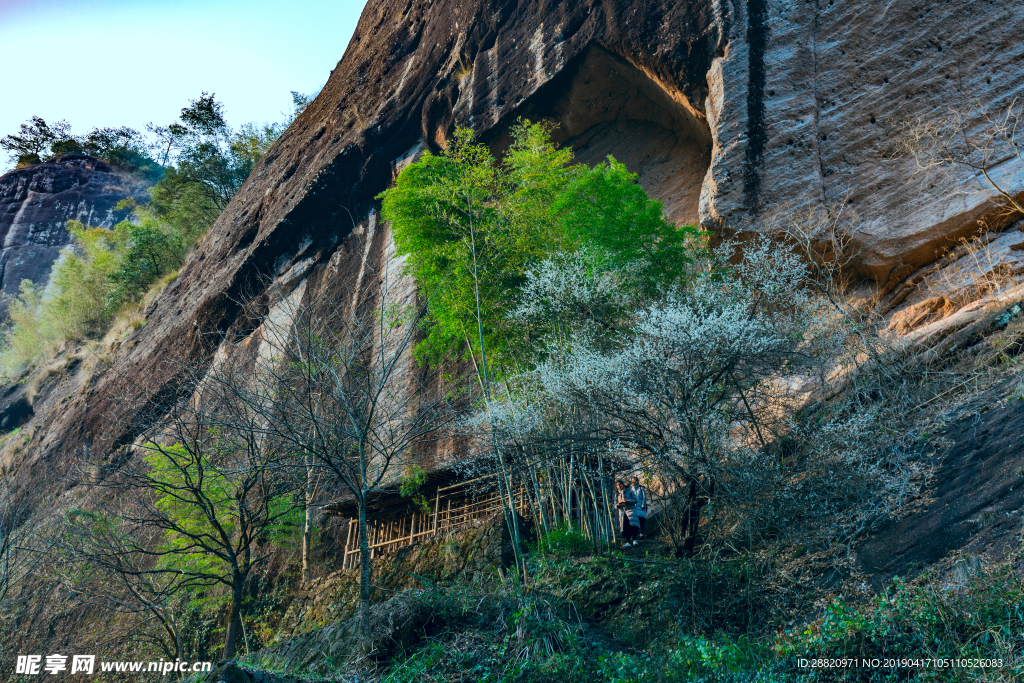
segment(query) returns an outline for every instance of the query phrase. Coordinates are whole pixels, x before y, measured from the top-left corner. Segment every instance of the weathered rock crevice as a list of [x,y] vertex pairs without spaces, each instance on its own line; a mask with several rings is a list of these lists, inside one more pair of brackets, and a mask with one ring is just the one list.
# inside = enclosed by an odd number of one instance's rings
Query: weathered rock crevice
[[743,176],[743,188],[748,210],[755,214],[760,212],[760,199],[762,160],[767,139],[765,115],[765,90],[767,77],[765,59],[768,41],[767,10],[767,0],[747,0],[747,27],[746,38],[748,50],[748,84],[746,100],[747,116],[746,134],[747,143]]

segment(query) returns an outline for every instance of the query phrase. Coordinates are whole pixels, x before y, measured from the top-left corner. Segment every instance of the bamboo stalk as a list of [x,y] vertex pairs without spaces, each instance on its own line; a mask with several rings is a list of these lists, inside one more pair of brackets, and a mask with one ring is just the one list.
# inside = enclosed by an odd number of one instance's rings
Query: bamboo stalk
[[450,490],[466,486],[468,484],[487,479],[497,476],[497,472],[479,477],[441,488],[437,489],[438,492]]
[[[359,526],[355,519],[348,519],[348,538],[345,545],[346,554],[349,548],[353,548],[358,544],[359,538]],[[355,530],[355,535],[353,539],[352,532],[353,527]],[[342,563],[342,567],[344,567],[344,563]]]
[[542,493],[536,474],[535,468],[531,464],[529,469],[536,497],[536,513],[539,522],[539,526],[545,534],[550,533],[550,528],[544,510],[544,503]]

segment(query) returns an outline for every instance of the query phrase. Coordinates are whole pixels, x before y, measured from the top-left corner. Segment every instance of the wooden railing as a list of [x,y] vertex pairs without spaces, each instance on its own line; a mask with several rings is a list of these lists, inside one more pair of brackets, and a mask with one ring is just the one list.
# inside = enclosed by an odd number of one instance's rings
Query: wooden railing
[[[471,482],[462,483],[436,490],[432,512],[420,510],[368,521],[367,530],[371,560],[378,554],[392,552],[402,547],[415,543],[417,539],[446,534],[468,524],[477,519],[484,519],[502,508],[501,502],[496,492],[480,497],[472,498],[460,493],[441,495],[444,493],[466,488]],[[346,540],[342,569],[350,569],[359,566],[360,541],[358,530],[358,520],[350,519]],[[515,508],[522,514],[527,509],[528,503],[525,490],[518,490],[514,497]]]

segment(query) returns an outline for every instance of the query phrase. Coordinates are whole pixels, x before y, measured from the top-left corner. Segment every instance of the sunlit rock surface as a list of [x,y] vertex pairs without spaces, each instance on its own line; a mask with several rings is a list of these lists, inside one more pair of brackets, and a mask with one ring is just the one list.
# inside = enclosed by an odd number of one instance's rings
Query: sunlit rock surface
[[[1008,3],[963,4],[835,0],[815,2],[731,2],[720,0],[575,2],[492,0],[412,0],[406,3],[371,0],[327,85],[270,150],[181,271],[148,311],[148,324],[136,331],[73,407],[34,418],[44,435],[35,457],[69,456],[89,444],[95,453],[115,450],[133,439],[130,410],[116,398],[130,379],[133,389],[156,397],[173,385],[175,361],[202,365],[224,350],[225,339],[260,329],[263,319],[238,303],[245,296],[269,292],[264,313],[300,286],[305,300],[348,300],[374,296],[375,274],[386,270],[393,247],[389,230],[378,221],[376,197],[418,151],[443,147],[456,123],[473,126],[498,153],[508,145],[508,129],[519,116],[548,117],[559,124],[557,136],[590,164],[611,153],[639,174],[641,184],[661,200],[670,218],[724,231],[756,229],[773,213],[848,205],[860,218],[855,265],[862,275],[890,289],[937,258],[955,240],[974,231],[995,204],[981,183],[965,176],[913,176],[913,162],[888,159],[892,135],[905,118],[941,116],[952,106],[1002,107],[1024,92],[1024,15]],[[1024,185],[1021,160],[1000,159],[998,178],[1018,194]]]

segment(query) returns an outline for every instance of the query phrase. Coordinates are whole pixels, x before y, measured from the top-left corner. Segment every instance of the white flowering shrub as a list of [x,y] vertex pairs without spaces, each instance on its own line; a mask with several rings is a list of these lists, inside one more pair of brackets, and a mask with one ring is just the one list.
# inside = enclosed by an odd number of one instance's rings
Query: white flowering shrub
[[607,336],[608,330],[628,312],[635,300],[635,294],[629,285],[631,271],[627,269],[608,268],[603,254],[595,248],[583,248],[574,252],[558,253],[526,271],[526,278],[517,306],[511,310],[508,317],[531,337],[539,357],[544,357],[549,349],[562,347],[571,339],[585,339],[592,345]]
[[863,389],[876,392],[881,342],[847,306],[837,306],[835,291],[824,292],[805,258],[762,237],[741,245],[728,244],[696,261],[682,284],[641,301],[629,285],[629,273],[601,270],[599,254],[558,255],[529,271],[523,297],[510,316],[544,338],[536,366],[504,383],[505,392],[463,425],[475,438],[482,468],[497,450],[525,487],[537,488],[536,500],[564,497],[563,508],[599,520],[613,475],[626,469],[645,472],[662,497],[661,515],[680,554],[693,553],[698,539],[747,544],[843,519],[832,536],[850,541],[874,514],[892,509],[906,492],[909,473],[900,456],[902,447],[881,425],[893,417],[887,403],[865,405]]
[[743,481],[745,472],[772,470],[764,447],[790,429],[788,417],[812,375],[827,374],[843,345],[844,330],[826,304],[806,288],[807,269],[800,259],[762,239],[748,245],[740,265],[728,265],[728,250],[721,250],[701,265],[690,281],[634,313],[628,328],[619,332],[612,349],[595,348],[584,334],[537,367],[537,381],[545,397],[564,410],[582,409],[598,413],[599,434],[643,455],[657,472],[686,497],[693,528],[686,533],[691,550],[700,513],[710,497],[727,495],[731,486]]

